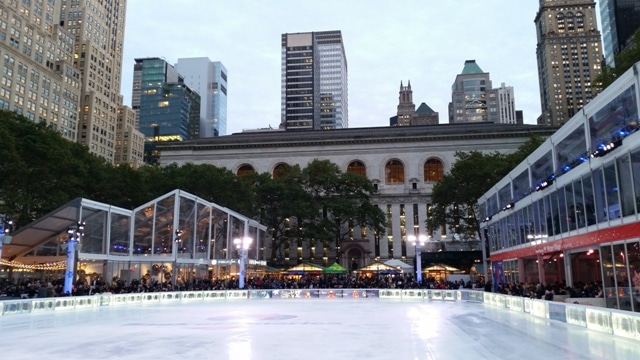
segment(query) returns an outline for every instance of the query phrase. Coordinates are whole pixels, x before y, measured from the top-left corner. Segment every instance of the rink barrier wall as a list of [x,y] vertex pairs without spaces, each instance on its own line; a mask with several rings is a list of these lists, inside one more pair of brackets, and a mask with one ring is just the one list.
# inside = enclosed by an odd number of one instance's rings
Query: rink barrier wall
[[520,312],[534,317],[563,322],[569,324],[630,339],[640,340],[640,313],[585,305],[541,300],[472,290],[406,289],[271,289],[266,290],[187,291],[179,292],[117,294],[106,293],[87,296],[6,300],[0,302],[0,316],[23,314],[37,314],[55,311],[78,311],[105,306],[137,306],[146,304],[235,301],[248,300],[289,299],[353,299],[363,301],[372,300],[395,301],[411,301],[474,302],[511,311]]

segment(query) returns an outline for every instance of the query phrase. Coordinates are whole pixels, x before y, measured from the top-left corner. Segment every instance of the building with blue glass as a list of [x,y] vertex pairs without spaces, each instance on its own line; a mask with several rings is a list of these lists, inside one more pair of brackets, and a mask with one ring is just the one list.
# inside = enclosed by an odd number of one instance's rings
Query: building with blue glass
[[217,61],[213,62],[207,57],[200,57],[196,58],[180,58],[175,65],[175,69],[184,77],[184,82],[192,89],[198,92],[201,98],[200,113],[200,130],[199,137],[204,138],[225,135],[227,126],[227,69],[222,63]]
[[478,200],[482,219],[481,229],[490,257],[494,283],[552,283],[576,287],[586,283],[602,287],[606,307],[636,311],[640,311],[640,134],[639,114],[640,63],[637,63],[576,114],[526,159]]
[[615,56],[625,49],[633,35],[640,27],[640,2],[636,0],[603,0],[599,2],[602,27],[603,44],[606,66],[615,67]]
[[200,129],[200,95],[185,84],[184,79],[174,68],[163,59],[157,58],[135,59],[132,101],[133,109],[137,111],[139,124],[139,130],[145,135],[145,163],[156,164],[158,158],[155,148],[155,143],[166,141],[181,141],[198,138]]

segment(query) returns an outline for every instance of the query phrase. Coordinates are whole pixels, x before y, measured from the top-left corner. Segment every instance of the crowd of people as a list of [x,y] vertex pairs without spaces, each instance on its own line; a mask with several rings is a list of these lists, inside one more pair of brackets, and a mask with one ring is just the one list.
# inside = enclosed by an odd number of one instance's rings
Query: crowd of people
[[[427,278],[419,284],[414,277],[405,275],[376,276],[328,275],[274,276],[270,275],[249,277],[245,283],[245,289],[267,290],[272,289],[333,289],[337,288],[406,289],[473,289],[512,295],[549,300],[553,300],[554,295],[567,295],[572,298],[587,297],[603,297],[602,285],[598,283],[578,283],[571,286],[558,282],[551,284],[519,283],[499,284],[494,290],[491,281],[486,283],[480,280],[474,282],[461,280],[449,281]],[[211,279],[192,279],[185,281],[160,281],[152,277],[145,277],[128,281],[115,277],[108,282],[98,277],[92,279],[79,281],[72,285],[72,294],[64,293],[64,279],[47,281],[33,280],[24,280],[16,284],[0,280],[0,296],[11,298],[34,298],[68,296],[81,296],[106,293],[116,294],[179,291],[223,290],[239,289],[237,278]]]
[[[128,281],[115,277],[110,281],[105,281],[99,277],[93,279],[78,281],[72,285],[72,294],[64,293],[64,279],[42,281],[33,279],[20,281],[16,284],[5,281],[0,281],[0,296],[12,298],[32,298],[68,296],[81,296],[105,293],[113,294],[155,292],[182,291],[223,290],[239,289],[237,278],[211,279],[193,279],[185,281],[161,281],[152,277],[145,277]],[[419,288],[440,289],[485,289],[485,283],[479,280],[474,282],[459,280],[453,281],[437,280],[429,277],[419,284],[414,277],[405,275],[363,276],[341,275],[319,275],[283,276],[266,275],[249,277],[245,283],[245,289],[311,289],[348,288],[415,289]]]
[[560,295],[572,298],[598,298],[604,296],[603,291],[602,284],[598,282],[586,283],[578,282],[572,286],[568,286],[562,282],[556,282],[544,285],[539,283],[519,283],[499,284],[497,288],[498,293],[548,300],[553,300],[555,295]]

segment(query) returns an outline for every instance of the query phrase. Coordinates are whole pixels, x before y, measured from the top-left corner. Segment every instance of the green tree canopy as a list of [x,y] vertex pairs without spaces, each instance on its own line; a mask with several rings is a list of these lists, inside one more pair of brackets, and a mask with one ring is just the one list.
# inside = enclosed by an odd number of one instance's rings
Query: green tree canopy
[[640,29],[632,36],[630,43],[622,52],[614,56],[615,62],[615,67],[606,66],[602,68],[602,73],[596,78],[596,82],[600,84],[602,89],[606,88],[635,64],[640,61]]
[[457,152],[455,155],[457,159],[449,173],[444,175],[443,179],[435,184],[432,193],[432,204],[427,221],[427,227],[433,230],[445,224],[453,233],[463,238],[470,239],[477,238],[479,229],[478,210],[478,199],[520,163],[534,150],[542,144],[542,139],[538,136],[533,136],[513,153],[505,155],[498,152],[484,153],[478,151],[464,152]]
[[296,165],[279,167],[275,178],[267,174],[251,174],[238,177],[229,170],[205,164],[168,165],[163,167],[149,166],[133,169],[127,166],[113,166],[100,157],[90,154],[85,146],[62,138],[53,127],[35,123],[12,112],[0,111],[0,140],[3,145],[0,149],[0,212],[15,220],[19,226],[25,225],[77,197],[83,197],[125,208],[131,209],[175,189],[182,189],[202,198],[254,218],[268,227],[273,239],[271,259],[276,259],[288,246],[316,245],[334,248],[339,252],[342,242],[354,236],[352,229],[356,226],[365,226],[380,234],[384,232],[385,217],[381,210],[370,202],[370,195],[376,191],[373,185],[366,177],[340,171],[338,166],[326,160],[315,160],[303,169]]

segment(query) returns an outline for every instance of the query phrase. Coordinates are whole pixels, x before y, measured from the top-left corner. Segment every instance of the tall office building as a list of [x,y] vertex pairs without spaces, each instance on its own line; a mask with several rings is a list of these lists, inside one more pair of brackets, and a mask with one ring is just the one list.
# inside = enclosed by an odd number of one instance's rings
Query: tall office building
[[201,98],[200,119],[200,138],[207,138],[226,134],[227,110],[227,70],[221,62],[212,62],[208,57],[200,57],[196,58],[180,58],[175,65],[175,69],[184,77],[184,81],[187,86],[199,93]]
[[139,129],[145,136],[145,151],[144,162],[151,164],[157,164],[158,155],[155,150],[155,143],[163,141],[180,141],[199,138],[200,120],[200,95],[185,84],[182,76],[176,71],[174,67],[161,58],[140,58],[135,60],[132,93],[132,107],[137,112]]
[[[74,66],[81,72],[80,125],[77,141],[86,145],[91,153],[98,155],[113,163],[115,154],[115,143],[120,94],[126,6],[126,0],[111,1],[101,0],[60,0],[61,11],[59,24],[72,34],[74,41]],[[47,0],[47,6],[56,2]],[[36,4],[43,1],[31,1]]]
[[490,117],[489,110],[490,106],[489,101],[496,102],[495,95],[493,99],[490,99],[489,92],[492,88],[490,74],[483,71],[474,60],[466,60],[462,72],[456,76],[455,82],[452,86],[452,101],[449,105],[449,123],[453,123],[486,122],[495,121],[495,112],[493,117]]
[[636,0],[603,0],[599,1],[601,20],[604,52],[606,65],[611,67],[615,67],[615,56],[625,49],[635,32],[640,29],[640,1]]
[[514,124],[518,123],[517,121],[515,105],[514,90],[512,86],[506,86],[505,83],[502,83],[500,88],[493,89],[496,93],[497,97],[498,117],[498,123]]
[[601,72],[602,51],[600,33],[597,27],[595,2],[591,0],[540,0],[540,7],[534,21],[537,29],[537,59],[542,113],[538,119],[539,125],[561,125],[565,123],[595,96],[599,91],[594,80]]
[[60,132],[61,136],[75,142],[78,135],[78,113],[80,98],[80,72],[73,67],[74,45],[74,37],[59,24],[58,20],[61,16],[59,4],[39,1],[20,1],[12,0],[0,2],[0,55],[2,59],[3,72],[0,84],[0,109],[13,111],[26,117],[32,121],[50,125]]
[[287,130],[306,129],[331,129],[348,127],[348,97],[347,62],[341,32],[337,31],[324,31],[318,32],[283,34],[281,53],[282,60],[281,113],[281,127]]
[[131,108],[123,104],[119,109],[118,114],[116,130],[116,141],[114,165],[127,165],[133,168],[138,168],[143,164],[144,154],[144,135],[136,128],[137,118],[136,112]]

